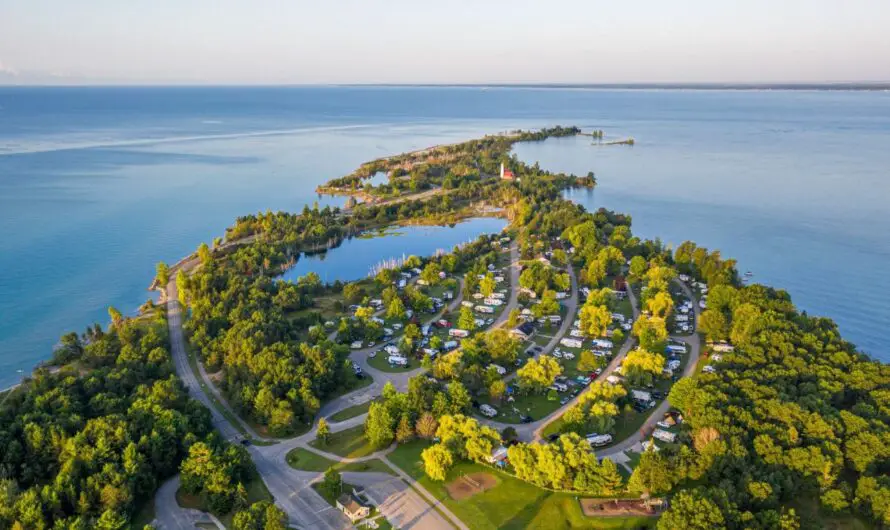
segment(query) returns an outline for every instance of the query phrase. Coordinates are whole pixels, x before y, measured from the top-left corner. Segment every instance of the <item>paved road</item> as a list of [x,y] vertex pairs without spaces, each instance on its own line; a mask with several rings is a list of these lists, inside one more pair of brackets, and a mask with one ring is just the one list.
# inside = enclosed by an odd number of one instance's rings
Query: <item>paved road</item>
[[177,374],[187,388],[190,395],[202,403],[210,410],[214,426],[225,439],[232,440],[240,438],[240,434],[213,405],[209,397],[205,394],[204,389],[192,371],[188,361],[181,323],[181,309],[178,299],[175,281],[169,281],[166,291],[167,301],[167,314],[171,352]]
[[[652,412],[640,429],[631,436],[610,447],[596,452],[598,456],[604,457],[616,454],[632,448],[644,441],[655,428],[657,422],[662,420],[665,414],[670,408],[670,402],[665,398]],[[701,341],[698,329],[699,308],[691,291],[684,283],[678,280],[673,281],[683,289],[685,295],[693,302],[693,311],[695,327],[695,332],[689,336],[672,336],[672,339],[681,341],[690,346],[690,352],[681,377],[688,377],[694,374],[700,354]]]
[[179,487],[180,483],[179,475],[166,481],[158,490],[155,497],[155,519],[152,524],[159,530],[194,530],[197,523],[207,523],[216,524],[219,529],[225,528],[213,515],[194,509],[181,508],[176,501],[175,494]]
[[510,247],[510,262],[509,266],[510,280],[510,296],[504,309],[492,325],[492,328],[500,327],[505,324],[509,317],[510,312],[518,306],[519,283],[520,269],[518,245],[514,240]]

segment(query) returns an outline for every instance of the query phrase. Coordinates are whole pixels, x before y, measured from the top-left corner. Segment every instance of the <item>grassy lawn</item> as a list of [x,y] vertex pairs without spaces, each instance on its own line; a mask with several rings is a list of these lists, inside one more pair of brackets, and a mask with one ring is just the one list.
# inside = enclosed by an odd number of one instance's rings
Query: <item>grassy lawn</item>
[[404,367],[400,366],[393,366],[388,363],[388,354],[384,352],[375,354],[377,355],[373,358],[369,357],[368,360],[369,365],[381,371],[392,373],[401,373],[413,370],[420,366],[421,362],[409,357],[408,361],[408,365]]
[[553,338],[552,331],[549,333],[542,331],[543,332],[536,333],[532,339],[535,344],[542,347],[546,347]]
[[364,403],[352,406],[341,410],[328,417],[329,421],[334,423],[343,421],[367,413],[371,404],[375,400],[369,400]]
[[331,460],[303,448],[298,447],[292,450],[288,453],[286,458],[289,465],[295,469],[307,471],[312,471],[323,472],[333,467],[339,471],[362,472],[378,472],[390,474],[394,474],[391,468],[380,460],[376,459],[370,460],[366,462],[348,463],[342,463]]
[[561,431],[563,423],[563,416],[561,416],[546,426],[546,427],[542,432],[542,436],[547,437],[553,434],[559,433]]
[[360,425],[352,428],[337,432],[331,434],[326,445],[321,445],[316,439],[309,443],[311,446],[337,455],[342,457],[353,458],[367,456],[375,451],[369,444],[364,433],[364,426]]
[[794,508],[801,519],[801,523],[810,523],[800,525],[804,528],[822,528],[828,530],[870,530],[876,527],[870,521],[851,514],[834,514],[826,512],[819,506],[818,499],[807,497],[799,497],[790,502],[790,507]]
[[[335,496],[331,496],[322,486],[322,482],[316,482],[310,486],[332,506],[336,506],[336,500],[339,494]],[[351,492],[356,486],[343,482],[342,487],[342,492]]]
[[628,318],[632,318],[633,314],[632,306],[628,296],[626,296],[622,299],[618,300],[614,300],[614,308],[613,312],[619,313]]
[[[472,463],[461,462],[451,469],[445,482],[433,481],[424,475],[419,453],[429,444],[420,440],[398,447],[389,457],[391,461],[417,480],[425,488],[471,528],[484,530],[505,529],[519,530],[531,528],[538,529],[636,529],[652,521],[647,519],[626,518],[593,519],[585,517],[573,495],[555,493],[541,489],[503,473]],[[498,480],[498,484],[491,489],[461,501],[452,500],[444,486],[464,474],[481,471],[492,473]]]
[[536,511],[532,519],[525,526],[511,525],[503,527],[509,529],[514,528],[518,530],[522,528],[530,530],[595,529],[634,530],[642,528],[654,528],[657,519],[646,517],[609,517],[593,518],[584,516],[576,496],[569,494],[551,493],[545,500],[535,507]]
[[[546,394],[531,394],[517,397],[513,403],[504,402],[500,403],[493,403],[489,401],[487,397],[479,399],[480,403],[488,403],[495,407],[499,413],[495,420],[504,423],[519,424],[521,415],[528,415],[534,420],[538,420],[550,414],[561,406],[559,400],[553,401],[548,400]],[[560,393],[559,398],[570,395],[566,393]]]
[[[393,527],[385,517],[380,516],[372,519],[377,523],[377,530],[392,530]],[[357,528],[371,528],[363,525]]]
[[[249,482],[245,486],[247,493],[247,500],[249,504],[261,501],[273,501],[274,499],[259,476],[260,475],[254,474]],[[180,488],[175,494],[178,506],[185,508],[191,508],[207,512],[209,511],[205,505],[203,499],[199,497],[186,494]],[[233,528],[234,511],[220,516],[219,518],[226,528]]]

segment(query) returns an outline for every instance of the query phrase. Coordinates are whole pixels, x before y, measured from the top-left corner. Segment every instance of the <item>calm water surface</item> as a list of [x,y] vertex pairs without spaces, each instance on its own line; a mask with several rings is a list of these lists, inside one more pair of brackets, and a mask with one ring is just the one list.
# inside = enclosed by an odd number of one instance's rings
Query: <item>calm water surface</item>
[[324,282],[345,281],[357,280],[368,276],[371,270],[383,262],[398,261],[412,255],[423,256],[435,255],[440,252],[450,252],[455,246],[473,241],[483,234],[497,233],[507,225],[506,220],[495,218],[475,218],[450,226],[417,226],[391,227],[378,236],[353,238],[346,240],[338,247],[327,252],[301,256],[298,261],[282,278],[295,281],[300,277],[310,272],[316,272]]
[[[318,88],[0,88],[0,229],[4,235],[0,255],[0,387],[12,383],[49,354],[60,333],[107,320],[108,304],[131,314],[150,294],[145,290],[158,260],[172,262],[221,233],[238,215],[269,209],[300,210],[304,204],[342,204],[342,198],[318,197],[313,191],[317,184],[346,173],[367,159],[510,129],[565,124],[602,128],[614,137],[635,136],[636,147],[594,147],[582,138],[519,146],[517,155],[553,169],[598,174],[599,188],[573,197],[593,207],[605,206],[632,214],[637,233],[677,243],[689,238],[734,257],[760,281],[788,289],[801,308],[837,319],[845,336],[879,358],[890,359],[882,332],[890,323],[890,280],[882,272],[890,257],[890,223],[886,205],[890,190],[890,94],[841,92],[627,91],[438,88]],[[293,273],[318,264],[320,274],[340,263],[337,274],[364,276],[371,264],[388,257],[448,247],[465,235],[445,229],[423,240],[424,247],[396,248],[409,240],[395,237],[385,245],[369,245],[355,265],[335,249],[323,259],[303,259]]]

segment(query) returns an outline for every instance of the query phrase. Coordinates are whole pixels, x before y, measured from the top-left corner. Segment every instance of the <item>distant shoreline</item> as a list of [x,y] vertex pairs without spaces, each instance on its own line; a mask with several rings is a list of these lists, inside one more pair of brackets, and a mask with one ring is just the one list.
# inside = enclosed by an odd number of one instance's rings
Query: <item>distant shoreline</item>
[[125,89],[154,88],[158,89],[171,88],[195,88],[199,89],[228,88],[415,88],[523,89],[588,90],[643,90],[752,91],[890,91],[890,81],[870,82],[776,83],[578,83],[378,83],[323,83],[301,84],[207,84],[181,83],[156,84],[94,83],[45,84],[37,83],[13,83],[0,80],[0,89],[11,88],[42,88],[47,89],[62,88],[112,88]]

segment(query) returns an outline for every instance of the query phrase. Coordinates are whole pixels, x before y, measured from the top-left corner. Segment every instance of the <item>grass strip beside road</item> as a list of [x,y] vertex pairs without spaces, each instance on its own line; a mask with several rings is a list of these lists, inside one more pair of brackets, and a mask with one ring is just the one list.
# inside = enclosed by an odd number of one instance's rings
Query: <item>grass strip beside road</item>
[[364,462],[348,463],[343,463],[328,459],[311,451],[301,447],[297,447],[289,452],[286,458],[288,463],[292,468],[305,471],[325,472],[332,467],[339,471],[360,472],[379,472],[394,475],[394,472],[384,463],[380,459],[375,459]]
[[364,432],[364,425],[359,425],[355,427],[332,433],[329,436],[326,444],[322,444],[317,439],[309,443],[313,447],[346,458],[357,458],[367,456],[375,451],[369,444]]
[[367,413],[371,404],[374,400],[369,400],[369,401],[343,409],[328,417],[328,419],[331,423],[335,423],[344,421],[363,414]]

